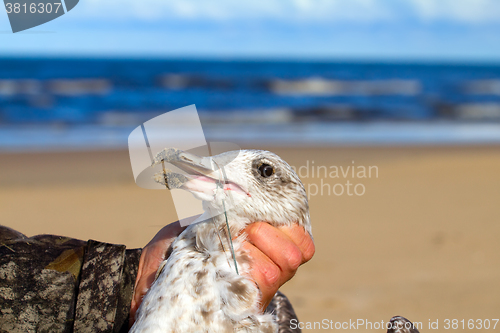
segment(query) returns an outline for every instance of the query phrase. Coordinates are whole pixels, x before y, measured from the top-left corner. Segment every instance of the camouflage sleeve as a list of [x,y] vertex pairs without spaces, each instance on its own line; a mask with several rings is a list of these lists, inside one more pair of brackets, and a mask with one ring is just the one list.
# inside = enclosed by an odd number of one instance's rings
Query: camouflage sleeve
[[83,264],[77,298],[74,333],[128,332],[128,318],[141,250],[126,250],[124,246],[115,245],[93,241],[89,241]]
[[42,235],[29,238],[11,229],[0,226],[0,332],[126,332],[128,328],[128,317],[141,249],[128,250],[122,245],[115,245],[91,241],[86,242],[65,237],[49,235]]

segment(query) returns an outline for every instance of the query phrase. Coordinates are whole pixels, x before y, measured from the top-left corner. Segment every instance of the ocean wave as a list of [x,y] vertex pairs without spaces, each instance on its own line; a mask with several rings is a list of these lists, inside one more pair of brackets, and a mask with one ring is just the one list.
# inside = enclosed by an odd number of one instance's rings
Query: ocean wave
[[464,87],[465,93],[473,95],[489,95],[500,96],[500,80],[496,79],[490,79],[488,80],[475,80],[469,81],[464,83]]
[[49,94],[65,96],[101,95],[107,95],[112,89],[112,84],[110,80],[104,79],[54,79],[50,80],[28,79],[4,79],[0,81],[0,96],[9,97],[20,95],[20,96],[27,95]]
[[270,88],[274,93],[282,95],[301,95],[324,96],[377,95],[397,95],[414,96],[420,94],[422,91],[421,83],[417,80],[400,80],[396,79],[384,80],[362,81],[351,81],[329,80],[319,77],[311,78],[299,80],[275,80],[270,83]]

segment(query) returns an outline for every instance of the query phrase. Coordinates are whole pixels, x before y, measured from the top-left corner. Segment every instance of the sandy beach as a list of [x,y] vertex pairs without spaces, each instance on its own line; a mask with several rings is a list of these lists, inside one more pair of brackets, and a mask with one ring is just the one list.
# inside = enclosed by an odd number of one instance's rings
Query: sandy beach
[[[461,333],[461,320],[494,319],[500,317],[500,146],[482,147],[275,148],[269,148],[297,168],[310,195],[310,210],[317,253],[314,258],[300,269],[295,277],[281,289],[292,301],[301,322],[339,323],[360,320],[374,322],[387,321],[394,315],[401,315],[424,325],[420,332],[429,332],[428,323],[438,321],[439,331],[445,330],[446,319],[458,319]],[[162,226],[175,221],[176,215],[169,191],[142,190],[134,182],[127,151],[101,151],[95,152],[0,154],[0,223],[16,229],[29,236],[46,233],[125,244],[130,248],[144,246]],[[321,328],[316,323],[316,329],[303,329],[304,332],[336,331],[335,327]],[[384,333],[384,329],[359,326],[359,331]]]

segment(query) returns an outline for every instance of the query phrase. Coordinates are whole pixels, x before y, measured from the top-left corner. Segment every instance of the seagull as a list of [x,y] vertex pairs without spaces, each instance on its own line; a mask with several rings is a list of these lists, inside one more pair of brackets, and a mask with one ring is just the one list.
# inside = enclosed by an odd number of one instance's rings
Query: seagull
[[[189,191],[202,202],[204,212],[200,218],[201,222],[189,225],[172,244],[168,258],[161,264],[155,281],[145,296],[136,315],[136,321],[129,332],[168,333],[186,333],[195,332],[218,333],[271,333],[284,332],[272,314],[260,312],[261,294],[256,284],[251,277],[251,258],[242,246],[246,236],[243,230],[252,222],[265,221],[274,226],[287,226],[298,223],[312,236],[307,196],[303,184],[291,166],[274,153],[262,150],[244,150],[228,152],[211,157],[202,157],[173,148],[167,148],[158,153],[154,159],[153,166],[162,165],[164,169],[155,175],[154,180],[170,189],[178,188]],[[185,172],[181,173],[165,169],[165,161]]]

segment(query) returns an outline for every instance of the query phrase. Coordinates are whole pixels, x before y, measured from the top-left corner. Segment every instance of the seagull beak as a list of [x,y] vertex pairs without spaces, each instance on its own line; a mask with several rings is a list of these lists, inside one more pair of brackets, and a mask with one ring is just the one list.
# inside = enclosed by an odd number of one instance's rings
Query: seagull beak
[[[197,155],[174,148],[167,148],[156,155],[151,166],[162,164],[164,170],[154,176],[156,181],[165,185],[170,189],[177,188],[181,188],[186,183],[197,176],[202,176],[211,177],[218,176],[219,172],[215,175],[212,159],[209,157],[201,157]],[[164,162],[168,163],[177,167],[187,174],[180,174],[165,168]]]
[[208,195],[213,195],[217,186],[223,187],[224,190],[233,190],[244,194],[250,196],[247,190],[243,189],[240,185],[226,179],[223,172],[219,169],[220,166],[210,157],[203,157],[174,148],[168,148],[157,154],[152,166],[165,162],[169,163],[177,167],[186,173],[185,176],[166,169],[154,177],[156,181],[165,185],[170,189],[177,188],[181,188],[193,192],[202,193]]
[[170,163],[175,166],[189,174],[208,175],[214,172],[213,162],[211,157],[201,157],[197,155],[179,150],[175,150],[169,154],[169,158],[163,161]]

